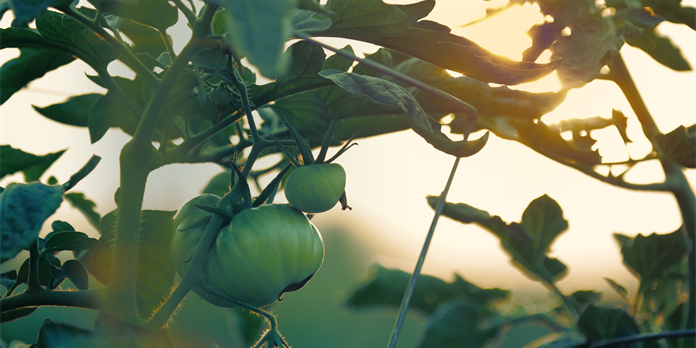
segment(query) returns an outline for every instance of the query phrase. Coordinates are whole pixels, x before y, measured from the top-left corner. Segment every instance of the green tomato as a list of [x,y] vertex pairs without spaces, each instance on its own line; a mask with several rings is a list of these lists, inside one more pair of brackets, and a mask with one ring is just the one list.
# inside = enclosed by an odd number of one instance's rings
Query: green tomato
[[[303,213],[286,204],[270,204],[250,209],[246,209],[235,215],[230,224],[221,229],[214,244],[209,251],[204,270],[207,285],[225,295],[258,307],[267,306],[281,297],[283,293],[298,290],[304,286],[322,266],[324,254],[324,244],[319,232]],[[176,228],[171,247],[174,263],[179,274],[183,277],[206,227],[202,222],[213,215],[196,207],[193,204],[215,207],[221,199],[217,196],[208,194],[196,197],[184,205],[175,219]]]
[[288,201],[291,205],[299,210],[309,213],[319,213],[327,211],[335,206],[345,191],[346,177],[345,169],[338,164],[312,164],[297,168],[290,174],[285,184],[285,194]]

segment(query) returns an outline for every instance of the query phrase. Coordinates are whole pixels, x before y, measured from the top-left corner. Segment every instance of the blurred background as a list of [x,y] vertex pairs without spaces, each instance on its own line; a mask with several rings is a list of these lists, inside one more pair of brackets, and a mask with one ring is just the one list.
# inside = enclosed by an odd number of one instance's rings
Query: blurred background
[[[274,305],[281,331],[295,347],[385,347],[397,312],[392,309],[353,311],[343,305],[351,290],[369,277],[373,263],[412,272],[433,214],[424,197],[441,194],[454,159],[437,151],[410,130],[363,140],[338,160],[348,173],[347,194],[352,212],[336,208],[312,219],[326,239],[326,258],[323,268],[303,290],[285,295],[285,301]],[[566,295],[578,289],[601,291],[609,303],[617,298],[603,279],[609,277],[634,291],[638,281],[624,268],[612,233],[619,232],[628,235],[672,232],[681,225],[678,207],[671,195],[621,189],[600,182],[550,160],[517,143],[492,136],[487,145],[478,155],[462,160],[447,201],[467,203],[509,221],[519,221],[527,203],[546,193],[560,204],[571,227],[553,243],[551,256],[567,264],[569,273],[558,285]],[[91,145],[87,130],[54,123],[35,112],[31,106],[43,107],[64,101],[68,96],[105,91],[87,79],[83,73],[94,74],[90,67],[78,60],[35,81],[1,105],[0,142],[39,155],[69,149],[42,177],[42,181],[53,175],[62,183],[95,153],[103,158],[97,169],[74,189],[97,203],[97,211],[103,215],[116,208],[112,197],[118,185],[118,154],[130,136],[112,128],[100,142]],[[481,287],[512,290],[512,300],[532,311],[549,307],[546,289],[511,266],[497,239],[483,229],[444,218],[439,222],[423,272],[451,282],[455,273]],[[531,41],[525,33],[531,25],[544,21],[536,5],[516,6],[488,20],[468,26],[464,25],[485,17],[485,9],[506,5],[506,0],[484,1],[440,0],[427,18],[450,26],[455,34],[469,38],[493,52],[518,60]],[[696,121],[696,81],[692,72],[675,72],[659,64],[641,50],[625,45],[621,52],[661,132],[666,133],[680,125],[690,126]],[[572,90],[562,105],[542,118],[548,125],[567,118],[610,117],[613,108],[628,116],[628,134],[634,143],[624,146],[617,131],[612,128],[591,133],[605,162],[643,157],[651,150],[627,101],[613,82],[596,80],[582,89]],[[189,295],[171,328],[173,337],[184,347],[210,347],[211,340],[224,347],[240,347],[239,337],[231,337],[237,318],[231,311],[217,308]],[[146,192],[144,209],[175,210],[199,193],[211,177],[223,170],[218,165],[170,165],[151,173]],[[45,318],[90,327],[94,315],[89,310],[42,308],[29,317],[0,327],[2,340],[33,342]],[[657,32],[670,37],[692,67],[696,61],[696,34],[686,26],[663,22]],[[98,234],[78,211],[65,202],[50,220],[64,220],[95,238]],[[658,182],[664,178],[658,163],[639,163],[625,178],[636,183]],[[423,329],[424,319],[415,314],[408,318],[398,347],[413,347]],[[539,92],[560,90],[556,75],[552,74],[542,80],[510,88]],[[179,51],[190,35],[183,19],[168,31]],[[357,53],[373,53],[378,47],[342,39],[323,39],[335,48],[351,44]],[[134,74],[116,61],[109,66],[110,73],[131,78]],[[535,335],[534,330],[521,330],[508,336],[525,342]],[[20,55],[17,49],[5,49],[0,52],[2,63]],[[27,255],[21,254],[16,262],[2,264],[2,273],[18,267]],[[0,186],[24,180],[20,173],[0,180]],[[695,170],[686,174],[693,188],[696,181]],[[9,27],[11,14],[5,14],[0,26]],[[683,0],[682,6],[696,6],[696,0]],[[538,62],[546,61],[551,53],[545,52]],[[505,341],[503,345],[520,346],[519,342]],[[47,222],[42,235],[51,231]]]

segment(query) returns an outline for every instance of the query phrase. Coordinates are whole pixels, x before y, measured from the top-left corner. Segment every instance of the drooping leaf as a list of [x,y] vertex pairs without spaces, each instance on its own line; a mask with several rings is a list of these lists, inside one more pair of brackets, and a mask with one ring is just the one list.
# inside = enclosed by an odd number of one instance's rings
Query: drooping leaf
[[[499,238],[503,247],[512,257],[513,264],[534,280],[544,279],[550,282],[556,281],[565,275],[566,267],[561,261],[547,257],[549,247],[555,238],[567,229],[567,221],[563,218],[561,209],[555,201],[545,194],[531,202],[523,214],[522,223],[506,223],[498,216],[492,216],[487,212],[463,203],[446,203],[443,211],[443,215],[464,223],[476,223],[489,230]],[[439,198],[430,195],[427,199],[430,206],[434,208]]]
[[481,348],[490,340],[498,336],[499,326],[485,327],[480,327],[479,320],[481,318],[483,309],[481,305],[471,300],[454,300],[442,306],[433,314],[426,327],[426,332],[419,346],[421,348],[460,348],[465,341],[466,347],[473,348]]
[[131,112],[126,107],[121,99],[112,93],[105,94],[95,101],[89,111],[88,125],[91,143],[94,144],[102,138],[111,127],[118,126],[123,120],[132,122],[133,116]]
[[688,241],[680,229],[669,234],[659,235],[654,233],[646,237],[640,234],[622,246],[621,251],[624,259],[624,263],[640,280],[640,291],[645,290],[661,278],[673,267],[681,263],[689,250]]
[[316,36],[333,36],[365,41],[401,52],[424,60],[450,70],[458,72],[481,81],[512,85],[536,80],[552,72],[560,62],[541,64],[514,61],[504,56],[496,55],[467,39],[451,34],[449,28],[429,21],[420,20],[434,8],[435,1],[423,1],[409,8],[386,4],[380,0],[336,0],[327,2],[325,8],[336,12],[330,29],[315,33]]
[[[415,309],[427,315],[434,313],[438,306],[453,299],[470,299],[485,304],[505,299],[508,295],[509,291],[498,289],[482,289],[456,275],[453,283],[448,283],[436,277],[421,275],[416,285],[410,305],[410,309]],[[370,279],[353,291],[345,304],[356,309],[366,309],[379,306],[391,307],[395,309],[399,307],[408,284],[411,274],[398,270],[385,268],[377,263],[370,271]]]
[[656,140],[665,157],[674,161],[688,168],[696,168],[696,125],[693,125],[688,128],[680,126],[668,133],[657,137]]
[[39,307],[23,307],[25,308],[16,309],[3,312],[0,318],[0,324],[2,324],[15,320],[31,315]]
[[649,29],[646,28],[638,35],[627,40],[627,43],[632,46],[639,48],[644,51],[661,64],[675,71],[691,71],[691,66],[684,58],[679,48],[674,45],[669,38],[659,35],[655,30],[655,28]]
[[70,97],[67,101],[41,108],[42,107],[32,106],[36,111],[42,115],[52,120],[63,124],[80,127],[88,127],[89,111],[91,107],[102,95],[95,93],[81,95]]
[[[11,96],[32,81],[41,77],[48,72],[74,61],[74,57],[62,50],[44,47],[38,48],[21,48],[19,57],[6,62],[0,68],[0,105],[4,104]],[[22,30],[28,31],[36,33],[30,29],[19,29],[10,28],[6,29],[2,29],[0,34],[4,40],[12,40],[13,34],[20,34]],[[5,45],[0,44],[0,47],[5,48]]]
[[89,279],[87,270],[84,267],[78,260],[67,260],[61,267],[60,269],[64,277],[69,279],[79,290],[87,290],[89,287]]
[[572,33],[568,36],[561,36],[551,47],[552,55],[551,59],[562,59],[557,71],[559,79],[564,88],[576,88],[584,85],[599,76],[601,68],[613,59],[625,41],[624,37],[618,33],[612,20],[608,17],[604,17],[599,13],[581,18],[570,27]]
[[26,182],[37,181],[45,172],[67,149],[41,156],[39,156],[22,151],[22,150],[13,148],[9,145],[2,145],[0,148],[0,158],[2,158],[2,164],[0,167],[0,178],[17,172],[22,170]]
[[297,5],[296,1],[286,0],[242,0],[238,1],[226,0],[219,0],[225,8],[227,29],[226,36],[232,46],[248,58],[250,64],[255,65],[263,76],[270,78],[274,78],[284,73],[288,65],[287,57],[282,56],[284,43],[293,35],[293,29],[291,17]]
[[91,249],[97,247],[99,242],[97,239],[91,238],[84,233],[80,232],[63,231],[52,234],[46,241],[44,248],[47,253],[67,250],[78,251]]
[[4,262],[15,257],[21,251],[28,248],[32,243],[36,243],[36,239],[45,220],[55,212],[61,204],[63,190],[61,185],[48,186],[37,182],[27,184],[11,183],[0,195],[0,227],[2,242],[0,246],[0,262]]
[[[138,313],[142,318],[149,318],[155,309],[161,304],[173,285],[176,272],[171,257],[170,247],[173,230],[173,217],[177,211],[143,210],[141,214],[139,241],[137,248],[138,266],[136,278],[137,279]],[[116,211],[112,211],[103,217],[100,224],[102,235],[99,246],[80,255],[79,259],[93,276],[102,283],[106,283],[109,279],[112,254],[112,245],[115,232]]]
[[83,193],[72,192],[70,193],[66,193],[64,197],[72,206],[76,208],[86,217],[88,222],[98,230],[99,228],[99,221],[101,220],[101,216],[93,209],[97,206],[93,201],[85,197]]
[[408,121],[414,131],[437,149],[454,156],[461,157],[467,157],[475,154],[483,148],[488,138],[488,133],[475,141],[453,141],[441,132],[441,124],[428,116],[415,99],[407,90],[400,86],[382,79],[350,73],[338,73],[330,74],[325,71],[321,74],[345,91],[355,95],[369,98],[372,102],[385,105],[398,107],[409,116]]
[[632,335],[639,333],[640,331],[638,326],[632,318],[622,309],[612,309],[590,305],[582,314],[579,319],[577,324],[580,330],[587,338],[589,342]]
[[[51,254],[46,254],[38,259],[38,275],[39,283],[51,290],[52,290],[58,287],[62,281],[62,278],[58,279],[54,279],[52,272],[60,267],[61,267],[61,260]],[[27,282],[29,271],[29,259],[26,259],[21,265],[17,275],[17,280],[14,287],[16,287]],[[14,289],[10,289],[12,292]]]

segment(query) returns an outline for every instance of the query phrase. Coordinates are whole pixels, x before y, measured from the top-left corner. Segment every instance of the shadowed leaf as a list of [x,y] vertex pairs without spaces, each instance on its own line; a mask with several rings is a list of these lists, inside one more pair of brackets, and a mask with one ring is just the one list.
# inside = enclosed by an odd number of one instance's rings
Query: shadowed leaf
[[[74,61],[74,57],[62,50],[51,48],[42,47],[40,48],[21,48],[19,57],[5,62],[0,69],[0,105],[4,104],[12,95],[34,80],[44,76],[48,72]],[[36,33],[30,29],[19,29],[9,28],[1,30],[2,41],[15,39],[21,39],[24,35],[17,35],[20,31],[25,30]],[[30,34],[26,36],[32,36],[36,37],[37,35]],[[3,43],[0,47],[4,48],[6,47]]]
[[75,96],[60,104],[54,104],[43,108],[35,106],[32,107],[42,115],[52,120],[63,124],[81,127],[88,127],[89,111],[91,107],[102,95],[94,93],[86,94],[85,95]]
[[57,152],[41,156],[39,156],[22,151],[22,150],[13,148],[9,145],[2,145],[0,148],[0,158],[2,158],[2,165],[0,168],[0,178],[13,174],[19,171],[23,172],[26,183],[27,182],[37,181],[45,172],[66,150],[62,150]]
[[693,125],[688,128],[680,126],[668,133],[657,137],[656,141],[660,147],[665,157],[675,161],[684,166],[690,168],[696,168],[696,125]]

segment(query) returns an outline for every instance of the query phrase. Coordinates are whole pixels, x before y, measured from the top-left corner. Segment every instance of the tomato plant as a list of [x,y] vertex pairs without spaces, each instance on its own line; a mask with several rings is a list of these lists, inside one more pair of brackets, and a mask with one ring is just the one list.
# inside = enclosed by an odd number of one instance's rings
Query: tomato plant
[[[426,0],[404,5],[375,0],[299,0],[137,0],[0,2],[0,15],[12,19],[1,31],[0,49],[15,49],[20,55],[1,66],[2,104],[33,81],[78,59],[90,68],[86,76],[99,92],[71,96],[67,101],[33,109],[52,122],[84,129],[82,140],[99,143],[113,127],[129,137],[118,158],[119,187],[112,192],[117,208],[102,213],[86,193],[73,191],[83,179],[91,181],[100,158],[96,156],[61,184],[49,169],[68,149],[39,156],[5,144],[0,147],[0,177],[24,173],[0,191],[1,284],[6,290],[0,299],[1,325],[30,323],[43,305],[89,309],[96,313],[92,330],[81,329],[74,318],[63,324],[47,319],[39,329],[37,346],[160,347],[187,346],[171,340],[167,327],[188,294],[202,298],[242,322],[225,337],[244,337],[245,344],[289,347],[268,307],[286,292],[298,290],[322,267],[325,243],[310,218],[333,207],[338,200],[347,210],[346,179],[355,168],[332,163],[354,144],[351,140],[411,129],[438,152],[456,158],[442,195],[427,198],[435,216],[412,274],[379,268],[373,278],[350,293],[347,306],[400,308],[388,345],[395,348],[409,308],[417,309],[425,326],[419,345],[424,348],[468,345],[473,348],[495,344],[507,329],[541,322],[547,331],[519,342],[519,346],[570,348],[630,344],[676,348],[693,347],[696,333],[696,199],[684,173],[696,167],[696,125],[682,124],[670,131],[660,131],[620,52],[625,43],[644,51],[659,63],[678,72],[692,69],[675,44],[661,34],[657,26],[665,21],[694,28],[694,9],[677,1],[513,0],[490,15],[526,3],[534,3],[543,19],[527,31],[532,42],[519,61],[491,52],[431,17],[436,1]],[[639,279],[633,294],[615,280],[606,280],[620,297],[620,307],[601,304],[595,290],[568,292],[557,285],[569,271],[561,256],[549,256],[552,243],[569,228],[559,203],[543,194],[526,207],[519,222],[505,222],[501,217],[463,203],[445,202],[461,159],[479,154],[491,136],[519,143],[557,163],[618,188],[667,193],[676,200],[683,225],[671,233],[630,236],[615,234],[625,266]],[[520,271],[549,290],[550,310],[533,312],[510,299],[508,290],[480,288],[458,276],[452,284],[420,274],[440,215],[490,231]],[[219,196],[206,194],[190,200],[178,211],[144,209],[145,191],[153,172],[168,165],[209,163],[225,169]],[[598,79],[617,85],[632,111],[552,123],[543,117],[565,101],[568,94]],[[42,229],[65,200],[86,216],[92,235],[75,230],[71,223],[54,219],[50,231]],[[600,155],[594,136],[606,129],[629,157],[611,162]],[[625,176],[642,162],[661,166],[665,180],[649,184],[632,183]],[[378,45],[379,50],[360,59],[349,44],[341,50],[317,40],[320,36]],[[537,92],[526,91],[524,85],[554,73],[559,77],[560,90]],[[629,145],[629,118],[641,131],[647,150],[637,156]],[[260,314],[270,327],[258,339],[260,323],[237,308]],[[283,186],[290,205],[274,203],[284,177],[294,165]],[[189,33],[180,44],[172,29],[179,20]],[[135,75],[119,76],[111,64],[117,61]],[[342,145],[334,156],[326,160],[329,147]],[[208,337],[189,346],[211,346]],[[346,343],[332,336],[328,346]],[[67,278],[76,288],[60,288]],[[206,178],[190,177],[191,185]],[[255,197],[248,183],[256,183]],[[484,135],[469,139],[479,129]],[[548,50],[550,60],[539,58]]]

